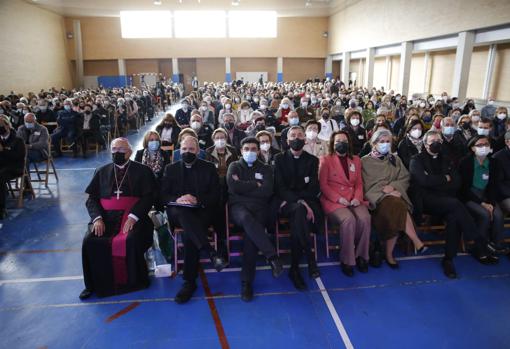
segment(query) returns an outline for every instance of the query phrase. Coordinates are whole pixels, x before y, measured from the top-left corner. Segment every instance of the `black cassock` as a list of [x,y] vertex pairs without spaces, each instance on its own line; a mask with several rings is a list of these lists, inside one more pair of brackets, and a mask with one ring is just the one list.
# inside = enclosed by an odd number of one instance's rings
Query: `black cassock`
[[[120,188],[121,193],[118,198],[114,170],[114,164],[108,164],[97,169],[90,183],[85,191],[89,196],[85,205],[92,221],[101,215],[106,227],[104,235],[100,237],[95,236],[90,228],[84,238],[82,248],[82,261],[85,286],[100,297],[129,292],[148,287],[149,281],[147,266],[144,257],[145,252],[153,243],[153,226],[148,214],[154,202],[156,183],[153,173],[149,167],[130,160],[124,171],[117,168],[117,180],[119,185],[126,170],[126,176]],[[133,214],[139,219],[130,232],[125,235],[119,232],[129,214]]]

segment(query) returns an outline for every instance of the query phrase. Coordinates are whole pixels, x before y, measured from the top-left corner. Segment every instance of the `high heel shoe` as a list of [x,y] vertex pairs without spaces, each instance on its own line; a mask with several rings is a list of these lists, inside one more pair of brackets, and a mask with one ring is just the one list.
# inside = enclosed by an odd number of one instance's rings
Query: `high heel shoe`
[[385,260],[387,264],[388,264],[391,269],[397,269],[399,268],[399,264],[397,262],[393,263],[390,262],[386,256],[385,259]]
[[418,249],[415,248],[415,255],[420,254],[421,254],[425,253],[428,249],[429,248],[425,245],[422,245],[422,247]]

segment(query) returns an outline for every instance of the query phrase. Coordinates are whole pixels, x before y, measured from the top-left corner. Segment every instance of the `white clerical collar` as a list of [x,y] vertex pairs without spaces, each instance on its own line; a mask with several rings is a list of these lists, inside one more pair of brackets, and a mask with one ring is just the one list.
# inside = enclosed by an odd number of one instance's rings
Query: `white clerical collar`
[[4,135],[0,136],[2,140],[7,140],[9,138],[10,134],[10,132],[9,132]]
[[129,162],[130,161],[129,159],[122,165],[113,164],[118,168],[121,169],[124,169]]

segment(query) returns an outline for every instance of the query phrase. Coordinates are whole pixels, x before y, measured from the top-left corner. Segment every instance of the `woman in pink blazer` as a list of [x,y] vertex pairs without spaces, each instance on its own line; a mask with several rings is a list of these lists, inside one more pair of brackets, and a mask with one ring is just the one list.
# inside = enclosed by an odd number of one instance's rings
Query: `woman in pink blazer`
[[324,211],[328,218],[340,224],[340,253],[341,267],[344,274],[348,276],[353,276],[354,264],[362,272],[368,272],[369,245],[371,229],[371,219],[368,210],[368,202],[364,200],[361,163],[359,156],[352,156],[352,148],[348,133],[343,130],[332,133],[329,144],[329,155],[322,157],[320,163],[319,178],[322,195],[320,200]]

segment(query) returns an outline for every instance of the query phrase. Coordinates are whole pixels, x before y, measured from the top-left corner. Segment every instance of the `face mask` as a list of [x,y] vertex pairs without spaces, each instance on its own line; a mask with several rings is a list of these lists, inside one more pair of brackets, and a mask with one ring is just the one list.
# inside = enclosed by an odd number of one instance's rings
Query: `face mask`
[[189,164],[193,163],[196,159],[196,154],[195,154],[191,152],[186,152],[181,154],[183,162],[187,164]]
[[183,105],[182,108],[185,112],[186,111],[188,110],[188,105]]
[[288,109],[289,107],[290,106],[286,103],[283,103],[282,106],[283,109]]
[[477,131],[478,135],[487,136],[489,135],[489,129],[477,128]]
[[504,113],[499,113],[497,116],[497,117],[499,120],[503,120],[506,119],[507,115]]
[[410,131],[410,136],[415,139],[419,139],[420,138],[422,134],[422,130],[418,129],[414,129]]
[[466,122],[462,123],[462,128],[465,130],[469,130],[471,128],[471,124],[469,122]]
[[490,105],[494,105],[494,101],[492,100],[491,100],[487,103]]
[[291,149],[295,151],[299,151],[303,149],[305,143],[306,142],[302,139],[296,138],[298,139],[294,139],[290,141],[289,140],[289,145]]
[[308,130],[307,132],[306,130],[306,138],[310,140],[315,140],[317,137],[318,133],[316,131],[312,130]]
[[252,99],[254,100],[253,101],[257,103],[259,100],[259,99],[260,98],[256,97]]
[[380,154],[385,155],[389,153],[391,145],[390,143],[378,143],[377,145],[377,149]]
[[270,149],[271,145],[270,143],[261,143],[260,146],[261,150],[266,152],[267,151]]
[[450,136],[454,134],[455,130],[455,128],[451,126],[445,126],[443,129],[442,133],[446,136]]
[[436,154],[440,154],[438,153],[442,150],[441,149],[442,144],[440,142],[436,141],[431,144],[430,143],[429,149],[431,153]]
[[254,163],[256,161],[257,157],[257,153],[253,151],[245,151],[247,152],[243,152],[242,156],[243,156],[244,161],[250,165]]
[[25,127],[28,129],[33,129],[35,127],[34,123],[25,123]]
[[419,105],[420,108],[425,108],[425,106],[426,106],[424,102],[421,102]]
[[308,102],[302,102],[301,104],[303,108],[306,108],[308,106]]
[[195,121],[191,123],[191,127],[193,130],[197,130],[200,129],[201,125],[201,123],[197,121]]
[[299,119],[297,118],[290,118],[289,120],[289,124],[290,126],[294,126],[299,124]]
[[39,109],[40,107],[40,111],[45,112],[47,110],[47,106],[40,106]]
[[260,107],[261,110],[263,110],[267,109],[267,105],[263,104],[261,104]]
[[427,115],[423,117],[423,121],[426,123],[430,123],[432,121],[432,117],[428,115]]
[[255,128],[258,132],[259,131],[265,130],[265,125],[263,124],[257,124]]
[[329,119],[329,113],[323,113],[322,116],[323,119],[325,120]]
[[475,152],[476,156],[480,157],[484,157],[488,155],[491,151],[490,147],[486,146],[480,148],[476,147],[475,148]]
[[447,96],[443,96],[442,98],[444,102],[447,102],[448,98]]
[[85,113],[83,114],[87,114],[87,115],[91,114],[91,111],[87,110],[83,112]]
[[208,110],[207,106],[202,106],[201,109],[203,112],[207,111]]
[[119,166],[120,166],[126,163],[126,159],[125,157],[126,153],[118,152],[114,153],[112,153],[112,157],[113,163]]
[[226,145],[226,140],[224,139],[216,139],[214,142],[216,148],[224,148]]
[[472,122],[476,122],[475,123],[479,121],[480,121],[480,116],[476,115],[473,115],[471,119],[472,119]]
[[338,154],[343,155],[347,153],[349,148],[349,144],[346,142],[337,142],[339,143],[335,143],[335,150]]
[[225,104],[225,108],[228,109],[230,109],[231,108],[231,104]]
[[150,141],[149,140],[148,145],[149,150],[154,151],[158,150],[160,145],[160,142],[158,141]]
[[351,125],[356,127],[357,126],[360,124],[360,120],[358,119],[351,119],[350,121]]
[[230,130],[234,128],[234,123],[232,122],[228,122],[224,124],[225,128],[228,130]]
[[70,111],[71,110],[71,106],[69,105],[65,105],[64,107],[66,111]]

